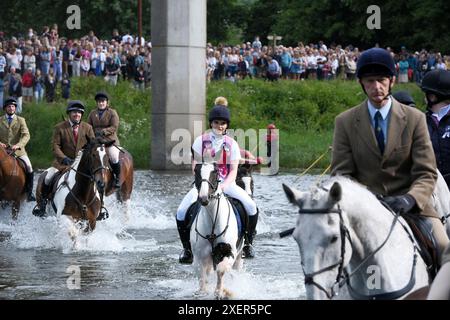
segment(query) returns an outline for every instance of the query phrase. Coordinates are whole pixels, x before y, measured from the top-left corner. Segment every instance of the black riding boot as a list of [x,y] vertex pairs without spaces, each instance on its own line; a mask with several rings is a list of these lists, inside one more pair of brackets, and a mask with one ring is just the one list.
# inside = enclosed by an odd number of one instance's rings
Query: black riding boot
[[111,162],[111,166],[114,176],[113,187],[116,188],[120,188],[120,173],[121,169],[120,166],[120,162],[114,164],[112,163]]
[[34,195],[33,194],[33,186],[34,176],[34,172],[27,172],[26,175],[26,184],[25,188],[27,193],[27,201],[29,202],[36,201],[36,199]]
[[177,218],[176,223],[177,221],[177,227],[182,244],[184,249],[179,258],[179,262],[183,264],[192,264],[193,260],[193,256],[190,243],[190,230],[186,228],[185,222],[183,221],[179,221]]
[[42,184],[40,198],[33,210],[33,215],[40,217],[44,217],[46,212],[47,199],[50,193],[50,186],[47,186],[44,181]]
[[254,216],[249,216],[249,219],[246,233],[245,238],[245,242],[243,250],[243,257],[246,258],[254,258],[255,254],[254,255],[254,250],[252,245],[254,237],[256,234],[256,227],[258,219],[259,212],[259,208],[257,212]]

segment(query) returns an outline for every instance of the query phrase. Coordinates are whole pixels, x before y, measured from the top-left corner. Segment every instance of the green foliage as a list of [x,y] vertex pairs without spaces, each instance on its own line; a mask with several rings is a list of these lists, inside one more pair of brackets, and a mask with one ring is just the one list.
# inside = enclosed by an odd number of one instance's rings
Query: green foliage
[[[277,3],[282,9],[277,14],[275,20],[271,17],[275,24],[274,29],[276,33],[284,37],[283,42],[288,45],[293,45],[300,41],[307,43],[323,40],[327,43],[351,44],[364,48],[372,47],[376,42],[383,46],[390,46],[398,50],[402,45],[415,50],[423,48],[432,48],[446,52],[450,52],[450,36],[448,32],[450,25],[450,19],[442,19],[442,13],[450,11],[450,2],[443,0],[408,0],[388,1],[377,4],[381,11],[381,29],[369,30],[366,23],[372,12],[367,14],[367,8],[374,3],[369,0],[281,0]],[[260,7],[267,2],[261,0],[253,6]]]
[[[433,48],[444,53],[450,52],[450,19],[446,19],[446,13],[450,11],[450,2],[446,0],[410,0],[384,1],[377,4],[381,10],[381,30],[368,30],[366,23],[371,14],[367,13],[367,8],[374,3],[370,0],[229,0],[207,0],[207,40],[215,44],[220,42],[235,45],[243,40],[252,41],[258,34],[263,43],[267,44],[267,35],[275,33],[283,37],[282,43],[286,45],[295,45],[300,41],[307,43],[322,40],[326,43],[352,44],[361,48],[371,47],[377,42],[383,47],[390,46],[397,50],[403,45],[412,50],[428,49]],[[92,29],[100,38],[109,38],[113,29],[118,28],[121,33],[128,31],[137,35],[137,0],[59,0],[37,0],[33,2],[22,0],[2,0],[2,13],[0,17],[0,28],[8,34],[25,34],[29,27],[41,32],[43,25],[58,24],[60,35],[73,38],[85,35]],[[66,12],[67,6],[77,4],[81,9],[81,30],[67,30],[66,21],[69,16]],[[145,39],[150,37],[151,0],[143,0],[143,32]]]
[[[2,0],[2,12],[0,16],[0,28],[4,31],[11,35],[26,34],[28,28],[33,28],[40,35],[44,25],[51,26],[55,23],[58,25],[59,35],[74,38],[84,36],[92,29],[97,36],[103,39],[110,39],[113,29],[116,28],[123,34],[127,32],[137,35],[138,31],[137,5],[139,1],[131,0],[60,0],[56,1],[52,0],[39,0],[32,2],[24,0]],[[81,30],[69,30],[65,24],[70,15],[66,11],[69,6],[74,4],[79,6],[81,11]],[[142,0],[142,13],[143,35],[145,39],[150,38],[150,30],[151,0]]]

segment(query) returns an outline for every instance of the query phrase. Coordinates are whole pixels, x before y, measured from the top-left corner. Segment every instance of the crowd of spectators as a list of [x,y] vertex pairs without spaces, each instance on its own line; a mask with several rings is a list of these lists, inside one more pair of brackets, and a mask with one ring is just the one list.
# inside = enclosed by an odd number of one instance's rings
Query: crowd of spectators
[[[59,36],[57,24],[51,27],[45,26],[39,34],[30,28],[24,37],[7,37],[0,30],[0,103],[6,95],[15,97],[20,101],[16,112],[21,113],[22,103],[39,102],[45,99],[49,104],[57,98],[70,99],[71,77],[101,77],[113,86],[119,81],[130,81],[136,89],[143,90],[151,84],[152,47],[151,42],[139,39],[126,32],[122,35],[114,29],[109,39],[99,39],[92,30],[85,36],[78,39],[69,39]],[[225,79],[233,82],[247,78],[260,78],[270,81],[275,81],[279,79],[306,80],[312,79],[323,80],[339,79],[346,80],[355,80],[356,62],[361,52],[358,48],[351,46],[327,45],[322,42],[306,45],[301,42],[295,47],[263,45],[257,36],[253,42],[247,42],[234,46],[207,43],[205,65],[207,81]],[[411,51],[402,46],[400,51],[396,52],[387,47],[396,61],[398,73],[397,82],[420,82],[426,72],[435,69],[450,69],[450,57],[431,50]]]
[[17,113],[22,111],[22,102],[26,103],[34,101],[39,102],[44,99],[50,104],[58,97],[70,99],[71,77],[102,77],[112,85],[116,85],[118,81],[125,80],[131,81],[135,88],[142,90],[149,86],[151,75],[150,71],[151,61],[151,43],[127,33],[120,36],[118,30],[113,30],[110,39],[104,40],[98,38],[92,30],[87,35],[78,39],[69,39],[59,36],[57,24],[51,27],[45,26],[40,34],[30,28],[24,37],[8,37],[0,31],[0,103],[7,96],[17,97],[18,103]]
[[[313,79],[324,80],[338,79],[355,80],[356,62],[361,53],[359,49],[350,45],[345,47],[341,45],[327,45],[320,41],[316,44],[311,43],[306,45],[301,42],[295,47],[287,47],[282,45],[274,46],[263,45],[257,36],[253,42],[247,42],[237,46],[226,46],[222,45],[214,46],[208,42],[207,48],[206,73],[208,81],[212,80],[229,79],[234,81],[248,77],[264,78],[271,81],[281,78],[299,80]],[[444,56],[440,53],[423,49],[419,52],[408,51],[403,45],[399,52],[394,52],[390,47],[386,48],[392,55],[396,62],[399,83],[410,82],[420,83],[425,73],[434,69],[450,69],[450,56]]]

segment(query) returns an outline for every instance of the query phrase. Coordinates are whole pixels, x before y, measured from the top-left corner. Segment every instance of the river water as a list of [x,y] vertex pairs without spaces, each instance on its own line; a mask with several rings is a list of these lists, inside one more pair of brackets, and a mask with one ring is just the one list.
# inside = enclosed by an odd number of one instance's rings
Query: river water
[[[154,300],[213,299],[214,277],[209,284],[211,294],[200,297],[196,295],[198,284],[196,269],[193,265],[182,265],[177,262],[181,248],[174,216],[178,205],[194,179],[187,173],[165,173],[150,171],[136,171],[130,218],[126,224],[120,205],[111,197],[105,201],[110,214],[110,219],[98,223],[94,232],[82,237],[78,248],[74,249],[65,230],[59,225],[56,217],[51,216],[44,219],[35,217],[30,213],[34,204],[23,203],[18,221],[12,222],[8,208],[0,210],[0,299],[147,299]],[[296,209],[288,203],[282,188],[282,183],[304,190],[316,181],[316,176],[298,176],[290,174],[281,174],[274,176],[254,175],[255,185],[255,199],[261,211],[254,244],[256,253],[255,259],[245,259],[242,271],[234,271],[225,278],[226,287],[232,291],[235,299],[306,299],[300,263],[298,248],[291,236],[280,240],[278,233],[295,225]]]

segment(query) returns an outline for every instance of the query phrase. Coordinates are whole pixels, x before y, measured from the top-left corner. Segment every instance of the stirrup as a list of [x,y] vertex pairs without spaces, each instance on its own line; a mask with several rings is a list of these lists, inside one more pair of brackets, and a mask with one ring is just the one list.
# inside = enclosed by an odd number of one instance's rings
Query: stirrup
[[193,255],[191,251],[192,250],[184,249],[183,248],[183,252],[180,255],[179,259],[179,263],[184,264],[192,264],[193,262]]
[[109,214],[108,210],[104,207],[102,207],[100,211],[98,217],[97,215],[96,221],[98,221],[105,220],[109,218]]

